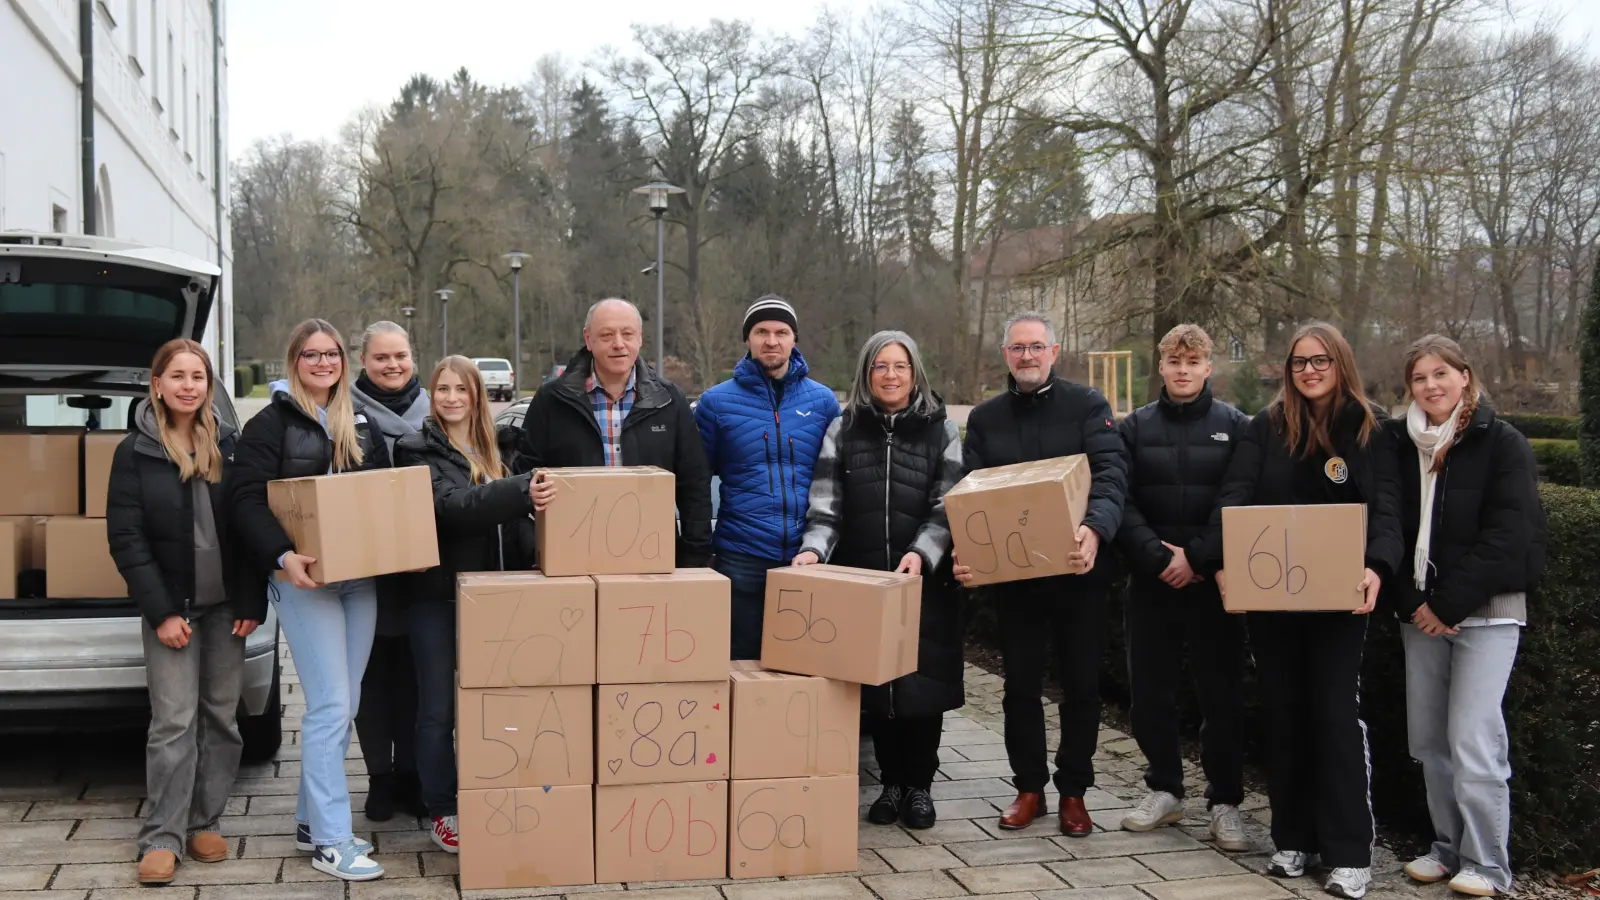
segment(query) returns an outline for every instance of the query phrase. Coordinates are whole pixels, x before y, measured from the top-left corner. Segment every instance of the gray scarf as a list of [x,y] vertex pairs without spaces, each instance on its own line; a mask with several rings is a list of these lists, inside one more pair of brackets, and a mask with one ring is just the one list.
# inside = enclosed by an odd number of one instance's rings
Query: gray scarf
[[398,415],[382,404],[363,393],[353,382],[350,388],[354,411],[363,415],[379,429],[392,456],[393,447],[399,437],[420,431],[423,422],[431,412],[431,404],[426,389],[420,391],[416,399],[403,415]]

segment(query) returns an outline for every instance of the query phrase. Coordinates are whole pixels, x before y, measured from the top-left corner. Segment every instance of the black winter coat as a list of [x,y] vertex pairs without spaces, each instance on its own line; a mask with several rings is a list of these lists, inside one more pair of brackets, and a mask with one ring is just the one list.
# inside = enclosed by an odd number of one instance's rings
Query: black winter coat
[[[1319,479],[1326,478],[1328,455],[1319,451],[1304,461],[1291,453],[1284,430],[1276,420],[1271,406],[1253,418],[1233,456],[1199,554],[1190,563],[1198,571],[1213,573],[1223,567],[1221,509],[1230,506],[1296,505],[1330,501],[1315,499],[1328,489]],[[1399,567],[1404,548],[1399,513],[1399,485],[1392,439],[1381,423],[1388,417],[1375,408],[1380,427],[1374,429],[1364,447],[1359,440],[1361,417],[1358,405],[1349,404],[1339,413],[1330,437],[1339,456],[1345,461],[1349,482],[1340,488],[1351,495],[1349,501],[1367,504],[1367,539],[1365,563],[1387,584]]]
[[[677,386],[656,376],[641,361],[636,364],[636,399],[622,427],[622,464],[629,466],[655,466],[674,473],[680,532],[675,553],[678,567],[703,567],[709,563],[711,552],[711,524],[710,471],[702,441],[687,399]],[[543,387],[531,400],[524,421],[523,453],[515,473],[520,474],[542,468],[603,466],[605,461],[600,432],[585,384],[593,369],[593,356],[585,349],[576,354],[561,377]]]
[[[395,445],[396,466],[427,466],[431,473],[440,560],[440,565],[412,576],[414,596],[429,600],[455,600],[456,575],[466,572],[528,570],[534,566],[534,543],[533,506],[529,495],[532,473],[515,475],[476,485],[471,482],[469,461],[451,443],[432,417],[425,421],[421,431],[401,437]],[[498,433],[503,462],[510,468],[515,468],[515,447],[521,436],[509,425]]]
[[1418,452],[1402,418],[1384,423],[1397,454],[1404,547],[1400,565],[1385,594],[1406,621],[1425,601],[1443,624],[1454,626],[1500,594],[1533,590],[1543,569],[1548,538],[1546,519],[1537,488],[1537,464],[1528,440],[1512,427],[1499,419],[1485,402],[1478,407],[1464,433],[1446,453],[1444,467],[1437,475],[1429,552],[1432,567],[1425,592],[1415,586],[1413,560],[1420,525],[1421,471]]
[[952,574],[951,540],[943,497],[963,473],[959,430],[947,417],[942,402],[933,414],[887,416],[876,410],[841,415],[827,430],[810,487],[808,521],[801,549],[814,551],[824,563],[893,572],[906,552],[917,552],[923,559],[918,670],[884,685],[863,687],[863,705],[870,711],[883,716],[930,717],[964,704],[963,661],[964,626],[960,590]]
[[1210,524],[1217,497],[1234,452],[1249,425],[1250,418],[1227,403],[1214,398],[1208,383],[1198,397],[1186,403],[1173,402],[1163,388],[1161,398],[1127,415],[1117,426],[1130,461],[1128,494],[1117,542],[1133,573],[1150,578],[1159,577],[1174,556],[1162,543],[1183,548],[1190,559],[1203,550],[1203,536]]
[[[270,574],[278,568],[277,559],[295,547],[267,504],[267,481],[327,475],[332,467],[333,443],[319,422],[301,410],[288,394],[276,392],[268,406],[251,418],[244,426],[236,446],[234,462],[224,477],[225,507],[245,565],[244,582],[264,600]],[[390,460],[381,433],[357,413],[357,433],[364,461],[350,472],[390,467]]]
[[[150,627],[155,628],[171,616],[188,616],[195,589],[194,495],[191,485],[180,480],[178,467],[155,440],[136,430],[121,442],[114,453],[108,484],[106,525],[111,554],[128,586],[129,595]],[[235,619],[263,621],[267,610],[265,592],[241,584],[238,547],[229,530],[222,485],[208,485],[221,553],[225,590]],[[220,420],[219,447],[227,474],[234,458],[237,434]]]

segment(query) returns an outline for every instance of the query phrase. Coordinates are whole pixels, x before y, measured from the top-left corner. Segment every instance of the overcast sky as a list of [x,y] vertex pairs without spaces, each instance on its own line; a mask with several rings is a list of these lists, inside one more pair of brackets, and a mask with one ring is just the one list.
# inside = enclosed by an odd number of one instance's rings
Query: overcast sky
[[[698,25],[715,18],[752,20],[758,29],[800,35],[824,6],[842,12],[868,9],[871,0],[777,0],[759,4],[743,0],[357,0],[240,0],[227,4],[230,78],[229,145],[235,158],[257,139],[288,133],[299,138],[335,138],[345,121],[366,105],[388,103],[412,74],[423,72],[443,78],[465,64],[480,82],[515,85],[528,80],[534,61],[548,53],[562,54],[573,66],[588,61],[597,49],[608,44],[625,49],[631,47],[630,23]],[[1564,14],[1568,34],[1587,35],[1587,43],[1600,58],[1600,0],[1548,0],[1550,9]]]

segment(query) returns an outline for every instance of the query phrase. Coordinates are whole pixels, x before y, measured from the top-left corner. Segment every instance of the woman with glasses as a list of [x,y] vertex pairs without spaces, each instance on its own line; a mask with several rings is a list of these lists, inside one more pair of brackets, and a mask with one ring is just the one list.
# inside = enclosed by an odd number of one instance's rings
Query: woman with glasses
[[807,527],[795,565],[822,563],[922,575],[922,604],[918,670],[884,685],[863,687],[863,701],[881,773],[882,794],[869,810],[868,821],[885,826],[899,820],[909,828],[927,829],[937,822],[930,789],[937,766],[943,713],[964,704],[961,598],[952,574],[951,540],[943,496],[962,476],[962,450],[957,426],[947,418],[943,402],[931,389],[914,340],[901,331],[882,331],[871,337],[863,347],[847,408],[827,429],[810,488]]
[[[245,425],[224,484],[233,526],[256,570],[251,580],[270,594],[296,663],[307,706],[302,723],[302,766],[296,812],[298,848],[313,852],[312,867],[342,880],[365,881],[382,877],[383,868],[369,858],[372,845],[355,838],[344,762],[351,740],[363,676],[374,639],[377,610],[375,586],[371,578],[319,585],[308,572],[315,559],[299,553],[267,504],[268,481],[387,467],[389,460],[381,434],[352,408],[349,374],[342,339],[330,322],[311,318],[292,331],[286,358],[287,378],[271,383],[271,403]],[[274,580],[277,569],[289,576],[287,581]]]
[[1359,717],[1360,672],[1367,620],[1384,580],[1398,569],[1403,546],[1399,526],[1398,479],[1391,442],[1366,396],[1349,344],[1335,327],[1317,322],[1296,332],[1282,370],[1283,386],[1276,400],[1253,420],[1229,464],[1203,556],[1225,598],[1230,574],[1221,570],[1221,508],[1231,506],[1366,504],[1366,568],[1359,583],[1348,586],[1360,607],[1350,612],[1250,612],[1246,620],[1269,722],[1269,794],[1275,850],[1268,871],[1282,878],[1298,878],[1320,862],[1331,871],[1324,887],[1330,895],[1354,899],[1365,896],[1371,881],[1371,849],[1374,836],[1365,727]]

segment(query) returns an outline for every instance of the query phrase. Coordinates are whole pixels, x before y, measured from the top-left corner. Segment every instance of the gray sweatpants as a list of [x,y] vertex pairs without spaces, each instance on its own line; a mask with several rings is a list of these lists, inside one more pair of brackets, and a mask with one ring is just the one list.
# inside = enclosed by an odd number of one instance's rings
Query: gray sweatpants
[[152,709],[146,752],[146,772],[149,812],[138,839],[140,853],[163,848],[183,857],[188,836],[216,830],[238,771],[242,744],[235,719],[241,690],[245,640],[233,635],[234,613],[228,605],[209,607],[191,621],[192,634],[186,648],[177,651],[163,645],[148,624],[142,628],[147,677]]
[[1502,624],[1459,628],[1459,634],[1430,637],[1411,624],[1403,624],[1409,745],[1411,755],[1422,764],[1431,819],[1437,835],[1432,852],[1451,870],[1472,867],[1503,893],[1512,885],[1508,846],[1511,808],[1508,781],[1511,774],[1507,731],[1501,705],[1520,639],[1520,625]]

